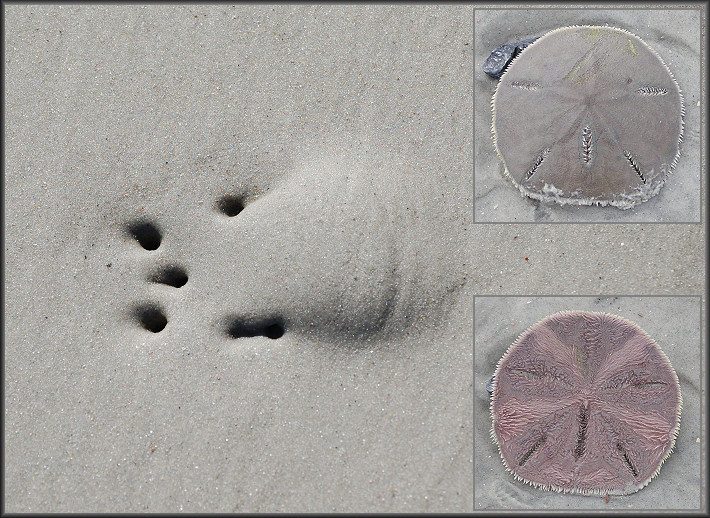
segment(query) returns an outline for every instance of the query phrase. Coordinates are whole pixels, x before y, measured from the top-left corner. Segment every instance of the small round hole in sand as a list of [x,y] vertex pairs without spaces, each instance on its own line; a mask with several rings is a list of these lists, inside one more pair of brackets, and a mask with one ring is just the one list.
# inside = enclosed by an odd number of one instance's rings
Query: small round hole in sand
[[167,325],[168,321],[162,310],[158,307],[153,305],[144,305],[135,309],[135,316],[141,327],[151,332],[156,333],[161,332]]
[[240,197],[232,196],[226,196],[217,201],[217,206],[218,210],[224,214],[229,217],[233,217],[238,215],[244,208],[244,203]]
[[161,234],[155,225],[148,222],[137,222],[129,225],[128,229],[131,234],[145,250],[155,250],[160,246],[162,238]]
[[169,266],[158,271],[149,278],[150,282],[168,285],[177,288],[184,286],[188,280],[187,272],[182,268],[178,266]]
[[279,324],[273,324],[264,328],[264,336],[265,336],[271,339],[277,339],[283,336],[284,332],[284,328]]

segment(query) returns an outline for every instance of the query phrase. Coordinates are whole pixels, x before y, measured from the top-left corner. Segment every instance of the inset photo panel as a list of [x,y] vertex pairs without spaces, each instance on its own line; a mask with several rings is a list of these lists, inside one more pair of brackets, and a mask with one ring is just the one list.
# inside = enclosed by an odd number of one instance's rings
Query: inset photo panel
[[503,8],[475,10],[475,155],[475,222],[701,222],[701,66],[706,57],[701,44],[703,9],[699,6],[660,6],[651,8],[591,9],[573,5],[556,8]]
[[703,481],[701,462],[705,432],[701,410],[704,384],[700,297],[648,297],[626,296],[594,297],[490,297],[475,298],[474,397],[474,505],[475,511],[505,509],[616,510],[700,510]]

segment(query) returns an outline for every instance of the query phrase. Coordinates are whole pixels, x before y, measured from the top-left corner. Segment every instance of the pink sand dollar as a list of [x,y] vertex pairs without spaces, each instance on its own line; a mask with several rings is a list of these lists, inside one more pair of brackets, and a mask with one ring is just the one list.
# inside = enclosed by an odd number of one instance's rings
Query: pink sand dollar
[[519,479],[539,488],[586,494],[626,494],[636,492],[650,482],[672,450],[679,429],[682,399],[677,377],[668,359],[658,345],[641,329],[632,322],[610,314],[570,311],[551,315],[533,326],[520,336],[501,359],[496,370],[491,404],[492,432],[505,465]]

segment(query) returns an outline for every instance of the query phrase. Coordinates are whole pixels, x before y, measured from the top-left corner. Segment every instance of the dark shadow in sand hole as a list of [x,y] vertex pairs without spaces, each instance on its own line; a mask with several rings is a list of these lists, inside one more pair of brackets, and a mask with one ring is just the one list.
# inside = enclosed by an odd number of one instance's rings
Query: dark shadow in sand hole
[[162,239],[161,233],[156,226],[148,222],[136,222],[128,225],[128,229],[130,233],[145,250],[155,250],[160,246]]
[[235,339],[262,336],[272,339],[277,339],[283,336],[285,332],[285,328],[283,320],[278,317],[271,317],[262,319],[249,321],[235,318],[227,320],[225,328],[225,334],[229,337]]
[[216,206],[218,210],[224,214],[229,217],[233,217],[239,214],[244,208],[244,204],[241,197],[233,196],[226,196],[217,201]]
[[186,271],[182,268],[178,266],[169,266],[161,269],[149,277],[149,282],[163,284],[178,288],[184,286],[188,281],[188,277]]
[[168,322],[167,318],[159,307],[155,305],[144,305],[137,307],[134,311],[134,315],[141,327],[151,332],[156,333],[161,332],[166,326]]

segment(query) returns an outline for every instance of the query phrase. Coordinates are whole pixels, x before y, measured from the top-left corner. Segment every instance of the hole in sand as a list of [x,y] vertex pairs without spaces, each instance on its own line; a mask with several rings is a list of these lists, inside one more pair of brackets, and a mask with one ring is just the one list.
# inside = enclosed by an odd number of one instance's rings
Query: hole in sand
[[272,339],[277,339],[283,336],[285,329],[282,319],[275,317],[249,322],[238,319],[233,319],[227,323],[227,326],[225,331],[226,335],[232,338],[242,338],[262,336]]
[[137,222],[129,225],[129,231],[133,237],[137,240],[142,247],[147,250],[155,250],[160,246],[162,238],[161,234],[157,228],[157,227],[150,223],[146,222]]
[[153,305],[144,305],[135,309],[135,316],[141,326],[148,331],[155,333],[161,332],[167,325],[168,321],[162,310],[158,307]]
[[188,280],[187,272],[182,268],[178,266],[169,266],[162,269],[152,275],[149,279],[150,282],[163,284],[178,288],[184,286]]
[[239,214],[244,208],[244,203],[240,197],[232,196],[226,196],[217,201],[217,206],[218,210],[229,217],[233,217]]

